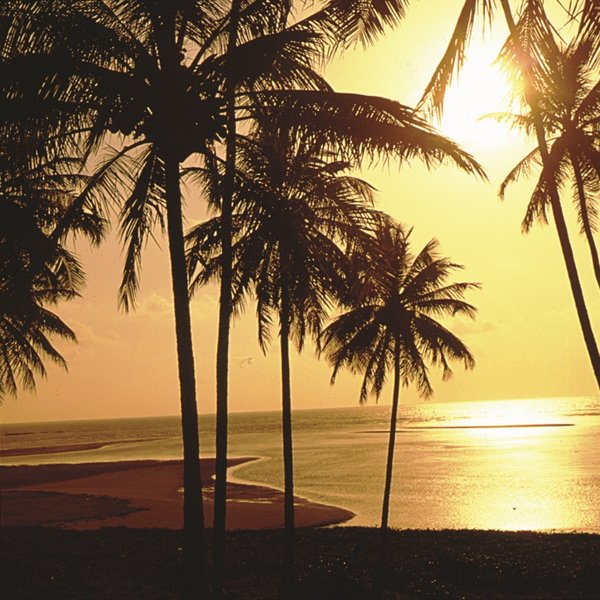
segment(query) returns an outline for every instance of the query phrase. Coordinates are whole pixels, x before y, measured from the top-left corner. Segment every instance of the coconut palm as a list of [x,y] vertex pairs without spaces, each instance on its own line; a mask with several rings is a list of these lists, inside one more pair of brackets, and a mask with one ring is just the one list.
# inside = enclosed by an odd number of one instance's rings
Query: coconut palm
[[[554,220],[580,325],[594,374],[600,388],[600,354],[591,324],[565,221],[556,180],[550,174],[555,171],[547,140],[542,107],[540,101],[544,90],[538,75],[547,67],[544,57],[549,58],[544,47],[553,27],[546,16],[543,0],[524,0],[521,12],[516,22],[509,0],[500,0],[499,4],[510,33],[502,52],[505,61],[510,62],[523,94],[523,102],[529,109],[545,178],[548,200]],[[496,14],[497,4],[494,0],[465,0],[447,50],[425,90],[420,106],[429,106],[433,113],[441,114],[445,93],[453,78],[463,64],[466,50],[477,15],[481,13],[484,23],[492,22]],[[596,0],[576,0],[570,4],[570,20],[574,14],[579,21],[575,39],[588,39],[592,44],[591,53],[591,64],[597,68],[600,58],[600,9]]]
[[[122,233],[129,241],[120,300],[126,309],[132,305],[137,289],[137,271],[141,249],[154,223],[163,224],[166,213],[173,285],[184,444],[184,566],[187,590],[209,589],[203,574],[202,528],[203,519],[199,473],[197,419],[193,357],[184,263],[179,164],[221,124],[214,120],[213,94],[187,92],[186,73],[180,66],[181,31],[185,29],[181,3],[129,2],[53,2],[32,0],[6,3],[1,7],[3,20],[2,54],[5,59],[3,78],[3,129],[25,131],[27,125],[36,133],[24,138],[28,156],[64,154],[73,145],[82,145],[90,152],[100,146],[108,131],[122,139],[124,147],[101,166],[99,172],[116,180],[130,177],[134,184],[114,188],[129,191],[122,214]],[[199,120],[200,108],[205,108],[206,119]],[[20,77],[21,69],[27,73],[27,80]]]
[[462,315],[474,317],[476,309],[463,300],[465,292],[478,286],[472,283],[446,283],[450,274],[460,266],[439,255],[437,240],[432,240],[415,256],[410,253],[409,232],[389,218],[382,218],[376,228],[370,245],[357,249],[350,258],[359,283],[345,300],[348,310],[334,320],[320,335],[320,348],[333,367],[332,384],[341,368],[346,367],[352,372],[363,374],[360,403],[366,402],[370,392],[379,398],[389,371],[393,373],[392,407],[381,521],[381,535],[380,574],[377,578],[379,595],[383,592],[386,557],[388,523],[400,387],[414,383],[420,395],[426,398],[433,393],[427,363],[442,367],[444,379],[451,375],[450,360],[461,360],[466,368],[474,367],[474,359],[466,345],[438,321],[439,317]]
[[[595,43],[588,36],[578,37],[561,49],[552,31],[548,28],[544,32],[547,36],[543,47],[545,54],[543,62],[544,68],[539,70],[536,79],[540,89],[539,106],[548,138],[549,154],[554,171],[550,174],[542,173],[538,180],[522,224],[523,231],[528,232],[536,220],[547,222],[547,209],[551,202],[546,181],[548,175],[555,180],[559,188],[565,186],[569,181],[573,182],[574,196],[581,228],[589,247],[596,279],[600,287],[600,263],[593,233],[597,226],[598,209],[596,205],[600,191],[600,133],[597,122],[600,111],[600,84],[592,80]],[[500,188],[500,194],[503,198],[507,186],[540,165],[540,152],[537,146],[515,166],[506,177]],[[518,115],[494,115],[500,120],[505,120],[529,133],[533,130],[533,118],[529,113]]]
[[[371,188],[364,181],[344,174],[351,164],[322,154],[318,144],[271,127],[277,120],[277,113],[265,112],[262,121],[263,127],[257,126],[250,137],[241,137],[238,141],[238,172],[235,199],[233,259],[233,297],[236,304],[242,306],[244,295],[252,289],[256,298],[260,345],[265,353],[270,342],[274,316],[278,318],[280,333],[284,471],[285,588],[289,591],[293,581],[294,563],[294,494],[292,438],[290,340],[301,350],[308,334],[316,334],[320,329],[333,293],[342,287],[347,274],[345,257],[339,244],[363,235],[359,226],[370,220]],[[222,273],[224,264],[218,232],[223,226],[223,217],[217,217],[192,229],[189,235],[189,269],[195,273],[191,283],[195,287]]]
[[[524,100],[530,108],[535,132],[545,175],[545,181],[548,191],[549,201],[562,250],[582,330],[598,386],[600,387],[600,354],[588,314],[562,209],[556,180],[553,174],[553,158],[549,150],[544,127],[543,110],[540,100],[544,88],[539,82],[540,78],[537,73],[544,70],[546,66],[543,61],[545,42],[552,27],[545,14],[543,4],[540,0],[529,0],[519,20],[515,24],[507,0],[501,0],[511,36],[503,49],[504,57],[510,56],[512,63],[518,65],[523,81]],[[600,19],[597,9],[595,19]],[[528,53],[525,48],[533,48]]]

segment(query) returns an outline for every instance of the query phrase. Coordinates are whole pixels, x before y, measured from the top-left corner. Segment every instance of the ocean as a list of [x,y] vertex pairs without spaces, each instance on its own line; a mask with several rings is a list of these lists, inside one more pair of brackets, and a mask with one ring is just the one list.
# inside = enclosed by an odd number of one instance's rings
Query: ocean
[[[594,532],[600,534],[600,399],[583,397],[501,401],[401,404],[395,457],[390,522],[396,528],[438,529],[442,528]],[[387,447],[390,407],[371,405],[336,409],[294,411],[294,458],[296,494],[317,501],[347,508],[357,515],[347,524],[373,526],[379,524]],[[146,418],[1,425],[1,465],[95,462],[144,459],[170,459],[182,457],[179,417]],[[276,411],[230,414],[229,456],[257,458],[228,471],[230,480],[282,488],[283,479],[280,416]],[[200,417],[202,456],[214,456],[214,416]]]

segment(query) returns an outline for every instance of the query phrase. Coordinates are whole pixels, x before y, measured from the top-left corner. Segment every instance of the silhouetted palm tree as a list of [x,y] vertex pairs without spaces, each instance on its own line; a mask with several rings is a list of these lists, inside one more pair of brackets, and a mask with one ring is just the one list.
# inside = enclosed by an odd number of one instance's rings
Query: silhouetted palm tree
[[[556,180],[549,175],[554,171],[552,158],[549,151],[540,100],[543,87],[539,80],[539,73],[544,71],[545,42],[552,27],[546,15],[543,0],[524,0],[518,21],[514,20],[509,0],[500,0],[500,6],[509,31],[509,36],[503,48],[504,59],[512,64],[522,89],[524,102],[529,107],[544,173],[548,196],[583,336],[596,380],[600,388],[600,355],[588,313],[562,209]],[[420,106],[429,105],[434,113],[440,114],[446,90],[464,61],[466,48],[478,13],[482,14],[485,23],[494,19],[497,3],[492,0],[466,0],[446,52],[424,92]],[[589,39],[593,45],[592,52],[592,64],[597,66],[600,59],[600,9],[596,0],[576,0],[568,6],[579,22],[575,39]]]
[[349,309],[330,324],[320,336],[320,347],[333,367],[332,384],[342,366],[363,375],[359,402],[365,403],[370,392],[379,397],[389,372],[393,373],[392,407],[381,524],[380,575],[375,579],[378,595],[383,592],[387,547],[387,534],[400,387],[414,382],[420,395],[426,397],[433,393],[429,378],[428,363],[442,367],[444,378],[451,375],[449,360],[461,360],[467,369],[475,365],[469,348],[436,319],[461,314],[474,317],[476,309],[462,299],[466,291],[479,286],[471,283],[446,283],[451,272],[461,267],[438,255],[438,241],[432,239],[415,257],[409,252],[409,232],[389,218],[382,218],[375,230],[371,244],[354,253],[350,259],[359,282],[346,300]]
[[[238,177],[235,196],[236,208],[233,220],[233,299],[240,304],[245,293],[252,287],[256,295],[260,345],[265,352],[270,341],[273,315],[277,315],[280,329],[284,471],[285,588],[288,592],[293,582],[294,566],[294,497],[289,343],[292,338],[300,351],[308,333],[317,334],[326,315],[331,295],[341,288],[347,274],[345,257],[339,244],[362,234],[360,226],[370,220],[371,187],[361,180],[344,174],[351,164],[321,155],[320,147],[308,140],[270,129],[278,117],[269,111],[263,118],[263,127],[256,127],[252,136],[238,139]],[[223,217],[217,217],[193,229],[188,236],[190,271],[201,268],[192,281],[194,287],[222,272],[223,264],[219,232],[223,225]]]
[[[600,263],[593,233],[597,227],[598,209],[596,205],[600,194],[600,133],[597,122],[600,111],[600,83],[592,79],[594,58],[598,43],[586,36],[575,38],[566,47],[560,48],[550,27],[542,31],[546,36],[543,47],[542,68],[536,71],[536,82],[540,90],[539,107],[548,138],[549,152],[553,173],[541,172],[522,224],[524,232],[528,232],[536,220],[547,222],[547,209],[551,204],[546,179],[551,176],[556,182],[557,187],[563,187],[569,182],[573,183],[574,197],[581,229],[589,246],[596,279],[600,287]],[[535,148],[514,167],[502,183],[500,193],[502,198],[508,185],[541,165],[539,148]],[[534,125],[531,113],[519,115],[494,115],[500,120],[505,120],[531,134]]]
[[133,304],[137,290],[140,255],[145,239],[156,223],[163,227],[166,213],[174,298],[184,451],[184,587],[192,597],[201,589],[208,591],[202,548],[203,513],[202,508],[194,369],[183,245],[181,198],[179,183],[179,163],[193,152],[204,148],[206,138],[212,139],[222,128],[213,86],[210,91],[191,88],[191,70],[181,67],[182,53],[190,6],[186,2],[157,3],[151,0],[125,3],[107,2],[23,0],[6,4],[0,9],[8,27],[3,28],[2,54],[5,59],[2,99],[9,110],[2,124],[6,129],[24,121],[38,134],[27,143],[29,154],[65,153],[68,145],[84,145],[90,152],[103,144],[109,131],[124,147],[99,168],[103,176],[115,178],[115,192],[129,195],[124,204],[121,231],[128,243],[123,282],[119,294],[122,305],[127,309]]

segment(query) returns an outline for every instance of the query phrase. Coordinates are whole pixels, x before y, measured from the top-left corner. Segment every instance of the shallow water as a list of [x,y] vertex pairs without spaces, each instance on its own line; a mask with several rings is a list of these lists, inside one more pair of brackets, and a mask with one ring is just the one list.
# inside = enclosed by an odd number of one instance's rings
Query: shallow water
[[[565,398],[493,402],[429,403],[402,406],[397,440],[390,519],[392,526],[403,528],[476,528],[517,530],[521,529],[600,532],[600,400],[588,398]],[[351,525],[378,525],[388,437],[389,407],[367,406],[294,412],[295,479],[297,495],[347,508],[357,514]],[[177,458],[181,456],[180,425],[178,417],[6,425],[1,430],[3,465]],[[282,473],[280,415],[276,412],[234,414],[230,416],[230,455],[261,458],[230,470],[232,479],[282,487]],[[213,417],[205,416],[200,418],[203,455],[214,454]]]

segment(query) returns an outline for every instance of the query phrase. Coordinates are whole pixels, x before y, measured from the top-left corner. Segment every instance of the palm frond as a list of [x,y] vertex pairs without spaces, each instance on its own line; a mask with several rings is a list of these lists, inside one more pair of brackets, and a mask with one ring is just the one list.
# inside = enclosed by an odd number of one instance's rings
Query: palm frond
[[165,209],[164,195],[156,192],[156,188],[164,185],[161,181],[159,161],[153,150],[149,149],[139,157],[138,162],[141,166],[130,196],[124,204],[120,217],[120,237],[127,245],[122,281],[118,291],[119,304],[126,312],[134,307],[139,286],[139,272],[141,268],[141,261],[142,251],[148,239],[157,224],[164,230],[163,216]]
[[583,40],[590,40],[593,44],[590,56],[590,64],[597,69],[600,65],[600,6],[596,0],[583,0],[583,6],[579,18],[579,22],[578,39]]
[[378,37],[383,34],[386,28],[396,27],[404,17],[409,3],[405,0],[368,0],[360,2],[355,2],[347,0],[329,0],[324,6],[295,24],[292,28],[305,29],[319,33],[327,43],[323,45],[324,58],[330,58],[338,51],[349,47],[354,44],[359,43],[364,47],[375,42]]
[[253,104],[249,111],[270,111],[273,121],[277,123],[277,133],[284,132],[291,136],[299,137],[324,149],[349,157],[352,162],[359,162],[365,155],[372,160],[394,158],[401,162],[419,158],[430,168],[447,160],[466,172],[485,178],[484,170],[471,155],[463,151],[452,141],[440,135],[412,109],[397,102],[384,98],[348,93],[330,93],[302,90],[281,92],[259,93],[252,96]]
[[502,182],[499,189],[498,194],[501,199],[504,200],[507,187],[511,184],[517,181],[522,177],[529,178],[534,170],[532,169],[541,167],[541,161],[539,151],[537,147],[532,150],[522,159],[516,165],[507,175]]
[[465,0],[447,48],[435,71],[425,89],[417,107],[431,113],[440,119],[442,114],[445,95],[452,82],[458,75],[464,63],[467,49],[478,12],[481,11],[484,21],[491,21],[493,15],[494,5],[494,0]]

